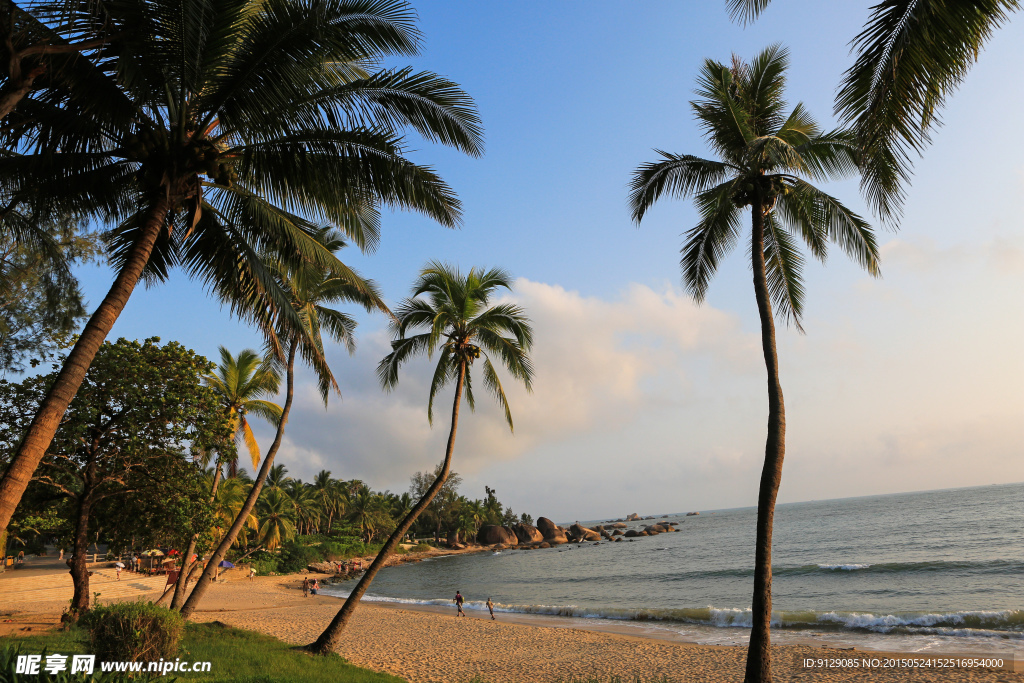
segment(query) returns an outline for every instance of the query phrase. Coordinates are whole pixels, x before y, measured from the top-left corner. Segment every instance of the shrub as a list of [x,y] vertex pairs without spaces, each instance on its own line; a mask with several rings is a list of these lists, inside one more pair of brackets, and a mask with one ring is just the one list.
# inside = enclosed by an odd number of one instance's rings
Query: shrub
[[278,557],[269,556],[265,558],[255,559],[249,561],[250,566],[255,569],[259,575],[264,576],[274,573],[280,573],[280,561]]
[[429,552],[432,546],[428,543],[424,542],[420,542],[418,545],[411,549],[411,552]]
[[278,571],[282,573],[290,573],[300,571],[312,563],[318,562],[323,559],[322,550],[318,547],[311,547],[298,544],[294,542],[290,542],[283,547],[281,553]]
[[144,660],[172,659],[177,655],[178,647],[184,628],[184,621],[179,613],[147,602],[119,602],[108,606],[99,606],[88,612],[83,622],[90,632],[92,651],[99,660],[139,661]]

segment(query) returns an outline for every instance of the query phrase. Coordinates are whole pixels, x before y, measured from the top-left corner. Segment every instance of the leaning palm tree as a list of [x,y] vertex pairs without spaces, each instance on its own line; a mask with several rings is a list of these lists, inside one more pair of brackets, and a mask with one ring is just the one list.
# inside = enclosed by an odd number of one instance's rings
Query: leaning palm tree
[[[922,155],[945,100],[959,87],[995,30],[1006,24],[1011,13],[1021,8],[1021,0],[882,0],[872,5],[867,24],[851,43],[857,59],[845,73],[837,94],[835,108],[842,124],[850,126],[864,155],[861,186],[871,205],[885,221],[898,216],[905,195],[903,187],[911,178],[913,157]],[[733,17],[747,23],[756,19],[772,0],[726,0]]]
[[[323,334],[345,345],[350,354],[355,352],[354,331],[357,323],[345,313],[329,306],[335,303],[356,303],[368,311],[390,312],[381,299],[375,284],[350,270],[345,276],[339,276],[327,267],[308,263],[295,267],[284,261],[276,261],[269,257],[264,259],[269,272],[273,273],[278,285],[288,296],[290,315],[279,317],[277,326],[272,329],[272,341],[287,350],[285,399],[278,428],[246,499],[234,522],[208,560],[201,579],[180,610],[186,619],[194,612],[216,574],[218,566],[243,528],[244,520],[252,511],[274,466],[275,457],[281,445],[294,396],[295,361],[299,355],[314,370],[325,406],[331,392],[340,393],[337,382],[327,362]],[[332,254],[346,246],[339,231],[323,228],[313,232],[317,242]],[[278,473],[283,479],[286,471],[282,468]]]
[[[380,206],[417,210],[449,227],[459,224],[462,207],[452,191],[432,169],[409,161],[401,134],[409,126],[426,138],[477,156],[482,148],[480,125],[472,100],[452,82],[434,74],[379,68],[385,57],[416,54],[420,40],[412,8],[403,0],[125,0],[138,20],[134,27],[139,48],[119,55],[117,78],[102,80],[87,99],[72,91],[48,90],[13,152],[0,157],[0,197],[28,197],[32,210],[48,216],[63,211],[110,225],[109,245],[117,276],[70,352],[0,482],[0,533],[6,526],[95,355],[140,281],[161,282],[175,265],[201,281],[238,315],[257,324],[273,342],[273,327],[286,318],[299,330],[302,321],[262,258],[268,255],[294,269],[307,262],[356,286],[359,281],[315,236],[316,226],[333,225],[361,248],[373,249],[378,240]],[[271,344],[280,357],[287,352]]]
[[[438,355],[428,398],[428,421],[432,424],[434,398],[443,387],[454,381],[455,391],[450,429],[444,461],[434,482],[393,531],[330,624],[309,649],[320,654],[333,652],[340,636],[361,598],[398,544],[444,485],[450,471],[463,392],[471,409],[475,407],[470,371],[475,361],[482,357],[482,380],[501,406],[510,429],[513,424],[508,402],[492,360],[496,358],[513,377],[532,390],[533,369],[528,353],[532,345],[532,328],[522,309],[515,304],[505,303],[489,306],[491,297],[500,289],[512,290],[510,275],[499,269],[472,269],[465,276],[448,264],[431,262],[421,273],[413,288],[412,297],[401,304],[392,323],[395,339],[392,343],[393,351],[378,365],[378,377],[386,390],[397,387],[399,367],[418,354]],[[421,329],[426,332],[409,336],[410,331]]]
[[661,160],[640,166],[632,177],[630,203],[633,218],[638,224],[656,200],[664,196],[694,198],[701,221],[687,232],[681,260],[684,285],[699,304],[720,261],[739,242],[742,215],[748,206],[751,214],[750,255],[768,382],[769,414],[764,466],[759,487],[752,628],[746,671],[746,683],[770,681],[771,554],[773,517],[785,451],[785,410],[778,369],[773,312],[800,328],[803,301],[802,258],[793,236],[800,236],[815,257],[825,260],[829,241],[835,242],[872,275],[878,275],[878,252],[872,229],[862,218],[804,179],[821,180],[857,173],[856,152],[852,136],[842,132],[822,132],[800,103],[787,113],[783,94],[788,56],[786,49],[772,45],[747,64],[734,57],[731,67],[708,59],[702,68],[693,110],[711,148],[721,157],[718,161],[661,152]]
[[[273,359],[262,358],[252,349],[243,349],[236,358],[226,347],[220,346],[221,362],[214,374],[204,377],[204,381],[220,398],[233,430],[236,443],[244,443],[250,455],[254,472],[258,467],[261,455],[259,446],[252,431],[248,418],[249,414],[263,418],[276,427],[281,417],[281,407],[263,397],[278,393],[281,377]],[[228,477],[237,476],[237,457],[228,462]]]

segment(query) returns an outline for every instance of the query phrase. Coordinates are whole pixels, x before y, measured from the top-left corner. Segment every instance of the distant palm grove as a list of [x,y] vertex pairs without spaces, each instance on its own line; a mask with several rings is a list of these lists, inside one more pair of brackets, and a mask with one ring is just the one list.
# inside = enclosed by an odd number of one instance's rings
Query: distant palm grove
[[[414,211],[449,229],[462,225],[463,203],[437,170],[411,157],[443,146],[474,158],[484,154],[484,129],[473,98],[448,77],[399,64],[418,55],[423,41],[414,9],[404,0],[32,0],[1,3],[0,116],[0,490],[0,558],[53,545],[63,549],[75,589],[65,619],[73,622],[95,608],[88,559],[102,545],[110,560],[145,557],[147,570],[177,570],[159,602],[189,620],[224,568],[243,562],[260,574],[296,572],[314,564],[374,555],[335,617],[306,649],[321,654],[336,651],[342,631],[377,573],[394,556],[472,541],[482,526],[534,523],[501,503],[495,490],[465,491],[458,473],[457,429],[482,392],[494,401],[511,431],[514,413],[502,381],[532,392],[534,331],[528,312],[514,302],[514,275],[499,267],[431,260],[405,278],[411,290],[392,310],[377,283],[343,262],[345,253],[374,251],[390,210]],[[683,287],[700,304],[724,256],[741,246],[749,257],[767,380],[768,416],[753,566],[752,628],[745,676],[748,683],[771,681],[772,530],[785,453],[787,427],[775,322],[801,326],[805,296],[800,245],[821,262],[834,244],[872,276],[880,274],[879,247],[869,222],[818,187],[822,182],[856,177],[869,207],[884,225],[897,226],[915,158],[927,147],[938,110],[963,79],[989,37],[1021,4],[1016,0],[889,0],[873,6],[834,105],[838,127],[824,130],[801,104],[789,105],[784,94],[790,53],[780,44],[726,64],[709,58],[700,67],[692,112],[711,154],[663,152],[634,169],[626,202],[637,225],[663,199],[693,199],[698,218],[686,231],[681,260]],[[388,320],[392,347],[375,368],[383,391],[393,391],[410,362],[433,366],[422,417],[448,430],[444,450],[425,471],[409,474],[409,490],[380,492],[337,465],[302,482],[277,461],[295,405],[297,372],[310,372],[324,407],[344,392],[331,364],[333,344],[353,353],[357,339],[356,310]],[[184,276],[197,282],[235,318],[253,327],[263,344],[259,350],[221,348],[215,363],[174,340],[108,338],[137,288]],[[73,267],[89,262],[110,266],[110,287],[88,312]],[[725,0],[734,18],[747,23],[769,10],[770,0]]]

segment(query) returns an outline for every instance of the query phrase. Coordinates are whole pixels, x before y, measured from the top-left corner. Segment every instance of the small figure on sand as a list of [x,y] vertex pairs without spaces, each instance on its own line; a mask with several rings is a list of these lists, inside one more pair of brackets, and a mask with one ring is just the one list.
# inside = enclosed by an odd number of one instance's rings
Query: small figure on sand
[[494,605],[489,596],[486,605],[490,613],[491,619],[495,621],[494,610]]
[[319,584],[318,579],[314,579],[313,583],[310,589],[311,595],[317,595],[320,588]]
[[250,573],[249,578],[251,582],[253,581],[255,576],[256,576],[257,572],[254,568],[250,567]]
[[460,592],[457,590],[455,598],[453,599],[457,606],[457,616],[466,616],[463,610],[464,599]]
[[310,586],[310,582],[308,577],[305,577],[302,583],[302,589],[304,597],[308,598],[309,594]]
[[119,581],[121,573],[121,569],[120,565],[115,567],[116,571],[116,580]]

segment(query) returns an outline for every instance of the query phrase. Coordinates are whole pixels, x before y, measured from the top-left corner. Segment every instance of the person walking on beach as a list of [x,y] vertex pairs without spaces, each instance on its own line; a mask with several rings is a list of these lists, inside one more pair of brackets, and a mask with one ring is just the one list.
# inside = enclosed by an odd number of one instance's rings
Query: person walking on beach
[[303,581],[302,586],[303,595],[308,598],[309,594],[310,586],[310,582],[307,576]]
[[116,571],[116,580],[119,581],[120,579],[121,569],[120,565],[115,567]]
[[249,576],[250,582],[254,581],[254,577],[256,576],[257,572],[254,567],[250,567],[250,574]]
[[313,596],[317,595],[320,588],[319,584],[318,579],[314,579],[313,583],[311,587],[310,591]]
[[490,598],[490,596],[487,601],[486,605],[490,613],[491,619],[495,621],[494,610],[494,605]]
[[457,616],[466,616],[463,610],[464,599],[460,592],[457,590],[454,600],[457,606]]

